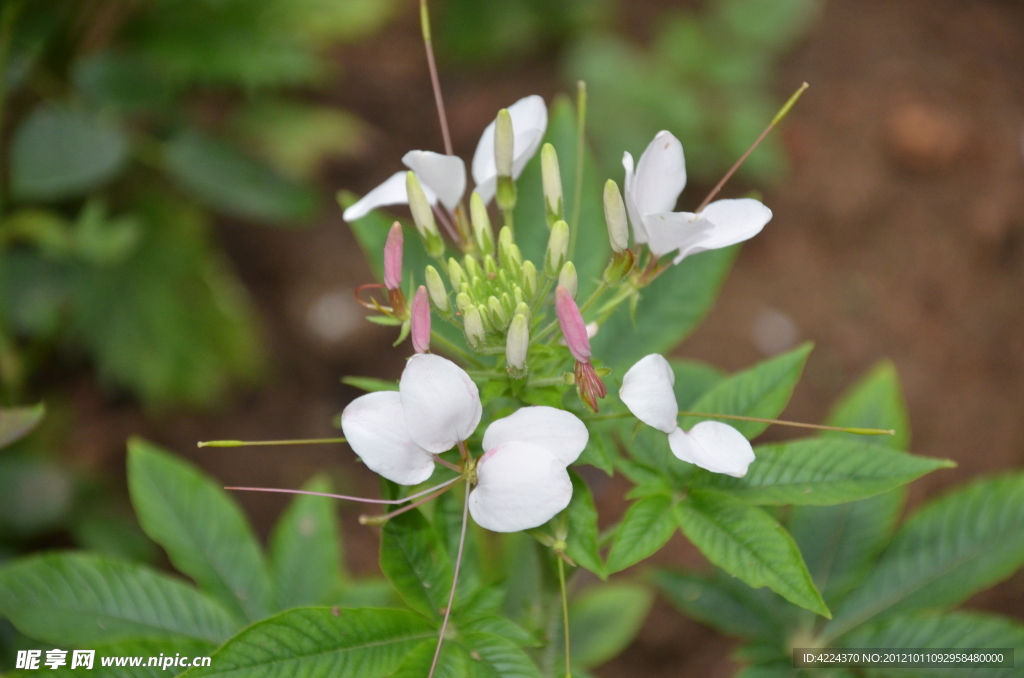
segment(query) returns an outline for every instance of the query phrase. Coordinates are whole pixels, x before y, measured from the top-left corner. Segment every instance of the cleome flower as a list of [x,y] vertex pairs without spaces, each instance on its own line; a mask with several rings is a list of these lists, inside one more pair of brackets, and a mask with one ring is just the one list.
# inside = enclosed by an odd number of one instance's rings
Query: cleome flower
[[[461,448],[478,426],[483,412],[477,388],[466,372],[444,357],[423,353],[409,359],[397,390],[368,393],[351,402],[342,413],[342,428],[350,446],[369,468],[393,482],[411,486],[426,481],[433,473],[436,456],[457,446]],[[571,413],[549,407],[535,406],[523,408],[509,416],[492,422],[484,432],[482,457],[466,460],[463,472],[476,486],[469,495],[469,512],[480,526],[498,532],[513,532],[540,526],[566,507],[572,496],[572,485],[566,469],[584,451],[589,435],[585,425]]]
[[[415,174],[430,204],[435,206],[439,201],[451,214],[464,196],[466,186],[466,165],[460,157],[415,149],[403,155],[402,163]],[[517,178],[539,147],[547,126],[547,110],[543,98],[537,95],[530,95],[519,100],[507,108],[511,116],[514,139],[512,163],[512,177]],[[398,171],[344,211],[343,218],[347,221],[357,220],[378,207],[409,203],[406,182],[406,171]],[[487,204],[494,196],[496,190],[497,170],[494,145],[495,124],[493,120],[484,131],[477,145],[472,164],[472,173],[476,186],[475,190]]]
[[714,421],[705,421],[696,425],[687,433],[676,424],[679,411],[673,388],[674,374],[668,361],[659,354],[651,354],[638,361],[624,376],[619,396],[633,414],[641,421],[668,434],[670,449],[677,458],[713,472],[742,478],[755,458],[751,445],[741,433],[729,425]]
[[635,242],[647,244],[653,254],[659,257],[677,251],[673,263],[677,264],[687,256],[708,250],[723,248],[747,240],[759,233],[772,217],[772,211],[758,201],[751,199],[732,199],[713,201],[698,213],[673,211],[678,198],[686,183],[685,163],[682,145],[676,137],[667,131],[660,131],[645,150],[635,168],[632,154],[624,152],[626,206],[633,229]]

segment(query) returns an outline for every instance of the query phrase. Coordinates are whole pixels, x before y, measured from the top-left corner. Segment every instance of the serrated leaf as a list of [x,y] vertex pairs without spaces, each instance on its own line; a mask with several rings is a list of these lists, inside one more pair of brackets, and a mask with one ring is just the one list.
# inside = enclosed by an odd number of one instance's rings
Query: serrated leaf
[[194,130],[188,130],[169,140],[164,151],[164,164],[167,171],[186,189],[200,199],[214,207],[242,217],[274,222],[290,222],[307,219],[315,212],[316,196],[309,188],[291,181],[245,155],[235,147]]
[[980,480],[930,502],[911,517],[899,530],[864,583],[840,604],[833,621],[822,631],[829,638],[836,638],[870,619],[921,610],[943,610],[958,604],[977,591],[988,587],[1015,572],[1024,562],[1024,474],[1014,473],[999,477]]
[[[928,649],[951,648],[983,648],[983,652],[993,648],[1015,648],[1019,653],[1024,646],[1024,625],[1014,619],[977,612],[953,612],[931,617],[899,616],[882,623],[866,625],[843,639],[843,648],[917,648]],[[982,668],[959,667],[955,668],[875,668],[866,670],[869,676],[911,676],[915,678],[949,677],[964,678],[1008,678],[1021,676],[1021,667],[1011,668],[986,667]]]
[[330,608],[296,608],[252,625],[226,643],[212,655],[210,667],[191,668],[182,675],[192,678],[218,676],[243,675],[247,678],[276,678],[284,676],[301,676],[305,678],[374,678],[388,675],[397,669],[408,653],[429,638],[436,638],[437,632],[428,621],[409,611],[380,609],[342,609],[333,614]]
[[[570,649],[572,657],[572,665],[585,669],[595,668],[618,656],[633,641],[647,617],[654,599],[653,591],[636,583],[617,582],[593,586],[571,601],[569,614],[570,624]],[[564,648],[564,637],[560,625],[551,641],[553,647],[559,649]],[[553,665],[564,666],[564,650]]]
[[[196,659],[203,660],[217,648],[217,644],[189,639],[158,639],[149,638],[130,640],[108,644],[92,644],[89,649],[95,650],[94,662],[89,674],[90,678],[163,678],[183,672],[183,668],[169,666],[166,670],[160,663],[149,667],[149,659],[183,659],[190,662]],[[68,653],[68,664],[48,674],[57,678],[76,678],[82,675],[82,667],[71,670],[70,666],[72,654]],[[103,658],[107,658],[114,665],[120,660],[125,666],[103,666]],[[130,666],[132,660],[141,659],[139,666]]]
[[504,638],[487,633],[467,632],[459,639],[470,651],[469,674],[471,678],[542,678],[542,674],[527,654],[514,643]]
[[779,523],[761,509],[715,491],[693,490],[674,508],[680,529],[711,562],[755,588],[766,586],[793,603],[827,617],[831,615],[814,585],[793,539]]
[[714,628],[724,634],[750,639],[780,639],[784,631],[775,607],[769,603],[771,594],[764,591],[750,588],[737,579],[718,570],[711,576],[699,575],[681,571],[659,569],[652,573],[651,578],[668,600],[684,613]]
[[568,529],[566,554],[578,565],[587,569],[600,577],[604,578],[604,566],[599,554],[597,513],[593,498],[588,485],[584,479],[570,469],[569,473],[573,487],[572,499],[567,509]]
[[45,413],[45,406],[41,403],[34,406],[7,408],[0,408],[0,449],[5,447],[29,434],[41,421]]
[[848,391],[837,402],[826,421],[827,425],[847,427],[867,427],[896,431],[895,435],[863,436],[839,432],[824,432],[822,436],[850,439],[859,439],[869,443],[884,445],[901,450],[908,449],[911,435],[909,418],[895,366],[891,361],[885,360],[876,365]]
[[131,439],[128,448],[128,477],[130,496],[141,526],[148,536],[163,547],[177,569],[193,578],[197,583],[243,619],[253,621],[266,617],[274,606],[272,587],[263,556],[251,528],[239,507],[218,484],[191,465],[140,439]]
[[453,573],[447,550],[439,534],[417,508],[388,520],[381,533],[380,568],[409,607],[430,618],[439,619],[448,604]]
[[[762,418],[775,418],[785,409],[812,347],[809,343],[760,363],[748,369],[725,378],[695,402],[691,407],[694,412],[748,416]],[[755,438],[769,426],[764,423],[732,420],[723,420],[749,439]],[[681,417],[679,423],[682,428],[688,430],[703,419],[691,417]]]
[[[331,498],[308,495],[300,495],[295,497],[279,520],[270,537],[268,553],[270,572],[276,593],[277,607],[284,608],[326,604],[331,593],[337,589],[342,582],[340,529],[335,510],[335,503]],[[306,491],[328,493],[332,492],[332,485],[325,476],[316,476],[302,487]]]
[[128,139],[121,127],[111,120],[96,113],[77,108],[64,108],[43,104],[31,112],[17,128],[11,142],[11,191],[15,198],[23,200],[56,200],[82,195],[113,177],[126,164],[129,148]]
[[702,471],[693,481],[693,486],[713,488],[752,504],[772,505],[793,504],[830,505],[863,499],[908,483],[934,470],[955,466],[951,461],[916,456],[859,441],[833,438],[811,438],[784,443],[760,446],[755,449],[755,460],[744,477],[739,478]]
[[66,553],[51,553],[14,561],[0,569],[0,614],[6,617],[23,633],[40,641],[82,646],[140,637],[169,638],[190,638],[219,644],[238,628],[238,624],[225,609],[212,599],[184,583],[145,567],[86,554]]
[[630,506],[616,530],[614,538],[605,564],[607,574],[615,573],[641,561],[656,552],[667,542],[674,532],[676,524],[672,509],[672,499],[666,495],[660,494],[642,498]]

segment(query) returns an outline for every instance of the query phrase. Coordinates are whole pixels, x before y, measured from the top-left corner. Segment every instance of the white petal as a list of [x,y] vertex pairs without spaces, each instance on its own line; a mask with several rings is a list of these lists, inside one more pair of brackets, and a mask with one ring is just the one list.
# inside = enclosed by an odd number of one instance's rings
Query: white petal
[[687,212],[666,212],[643,215],[643,219],[649,238],[648,245],[652,253],[659,257],[677,250],[679,254],[676,259],[676,263],[704,243],[714,226],[711,222],[699,215]]
[[589,433],[584,423],[570,412],[546,406],[523,407],[510,416],[495,421],[488,426],[483,438],[483,450],[488,451],[511,442],[525,442],[547,450],[567,466],[575,461],[585,448],[589,437]]
[[624,152],[623,158],[622,162],[625,170],[624,187],[625,191],[625,201],[629,218],[633,228],[634,237],[634,241],[639,244],[648,242],[648,235],[643,223],[642,217],[637,208],[633,193],[634,179],[634,161],[632,155],[628,152]]
[[466,176],[464,163],[461,158],[428,151],[415,150],[407,153],[402,159],[403,164],[415,172],[422,186],[428,187],[435,193],[442,204],[451,211],[456,207],[463,196],[466,186]]
[[656,429],[669,433],[677,429],[678,404],[673,390],[674,374],[668,361],[661,354],[651,354],[641,359],[625,373],[619,393],[620,398],[637,418]]
[[428,451],[435,453],[445,452],[472,435],[481,418],[482,410],[478,389],[466,372],[449,360],[432,354],[418,354],[409,359],[400,381],[399,387],[406,425],[413,440]]
[[772,217],[771,210],[755,199],[731,199],[712,202],[701,212],[701,216],[713,223],[714,227],[693,251],[696,252],[726,247],[749,239],[759,233]]
[[[358,201],[345,210],[343,214],[343,220],[350,222],[359,219],[378,207],[400,204],[408,204],[408,198],[406,190],[406,171],[401,171],[394,174],[381,184],[370,191]],[[437,203],[437,194],[432,190],[424,186],[424,192],[432,205]]]
[[[547,110],[543,98],[537,95],[530,95],[519,100],[508,108],[512,121],[514,140],[513,157],[514,176],[518,174],[515,170],[516,165],[521,169],[536,151],[547,127]],[[494,133],[495,123],[493,119],[481,135],[472,163],[472,175],[478,187],[496,176],[497,172],[494,156]],[[485,198],[484,192],[480,198]],[[489,202],[488,197],[483,202]]]
[[685,164],[682,145],[676,137],[667,131],[660,131],[645,150],[637,165],[633,188],[634,199],[640,215],[673,211],[679,196],[686,184]]
[[342,413],[342,428],[349,445],[370,469],[391,481],[404,485],[415,485],[429,479],[434,469],[434,462],[429,452],[418,445],[410,436],[405,424],[402,404],[399,393],[392,391],[381,391],[364,395],[352,401]]
[[669,434],[669,442],[672,452],[681,460],[689,462],[713,472],[742,477],[746,474],[748,466],[753,462],[755,458],[751,445],[741,433],[734,428],[724,423],[712,421],[705,421],[695,425],[689,433],[679,429]]
[[572,484],[564,464],[545,449],[524,442],[509,442],[486,453],[478,463],[477,471],[479,483],[469,496],[469,511],[478,525],[496,532],[515,532],[542,525],[568,506],[572,495]]

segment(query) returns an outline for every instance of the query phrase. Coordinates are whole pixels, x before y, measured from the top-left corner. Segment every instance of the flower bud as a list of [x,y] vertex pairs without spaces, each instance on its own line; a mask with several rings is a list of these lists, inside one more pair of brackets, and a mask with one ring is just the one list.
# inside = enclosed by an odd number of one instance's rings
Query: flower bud
[[471,196],[470,201],[470,208],[471,220],[475,241],[481,253],[486,254],[492,254],[494,250],[493,229],[487,211],[486,207],[479,195],[474,191]]
[[488,303],[487,307],[494,327],[501,330],[508,326],[509,319],[508,314],[497,297],[492,295],[488,299]]
[[428,300],[428,293],[426,287],[422,285],[417,289],[413,299],[410,319],[412,344],[416,353],[424,353],[429,350],[431,329],[431,318]]
[[566,260],[569,240],[569,229],[567,224],[563,219],[554,223],[551,229],[550,235],[545,257],[545,274],[552,278],[556,277],[559,273]]
[[453,289],[457,293],[462,290],[463,283],[467,281],[464,271],[457,261],[453,258],[449,258],[448,265],[448,271],[449,279]]
[[464,259],[464,268],[467,278],[475,288],[476,285],[476,280],[483,277],[483,273],[478,263],[474,257],[467,255]]
[[521,306],[524,305],[524,297],[522,289],[519,285],[513,285],[513,299],[517,306]]
[[514,137],[512,119],[508,109],[502,109],[498,112],[495,124],[494,147],[494,155],[498,177],[511,177],[514,151]]
[[634,257],[631,250],[627,249],[614,253],[612,258],[605,270],[603,276],[605,281],[610,284],[614,284],[618,282],[627,275],[632,268],[634,263]]
[[430,300],[440,313],[448,313],[449,309],[449,302],[447,293],[442,279],[437,271],[432,265],[428,265],[425,270],[425,280],[427,290]]
[[428,200],[414,172],[408,171],[406,177],[406,186],[409,203],[415,225],[424,243],[425,248],[428,254],[433,257],[438,257],[443,254],[444,246],[439,234],[434,218],[433,212]]
[[527,300],[531,300],[537,294],[538,288],[537,271],[532,261],[526,260],[522,266],[522,285],[523,293]]
[[564,287],[558,286],[555,292],[555,305],[558,321],[567,345],[574,358],[579,362],[589,362],[591,352],[587,329],[578,306],[569,293]]
[[484,328],[485,332],[488,331],[496,330],[486,304],[481,304],[476,305],[476,308],[480,316],[481,322]]
[[563,266],[558,277],[558,285],[566,289],[566,290],[574,300],[577,294],[578,282],[577,273],[573,262],[567,261]]
[[511,250],[516,247],[513,238],[512,230],[507,226],[503,226],[499,232],[498,243],[498,257],[501,267],[510,271],[513,269]]
[[480,314],[477,308],[473,305],[469,305],[464,312],[463,317],[464,329],[467,341],[471,347],[476,347],[484,340],[485,332]]
[[526,364],[529,345],[529,322],[527,316],[520,314],[516,314],[510,324],[506,341],[506,359],[509,375],[515,379],[522,379],[526,373]]
[[515,309],[515,314],[525,316],[529,320],[532,314],[528,305],[524,302],[519,302]]
[[541,150],[542,183],[545,200],[547,223],[549,228],[557,221],[563,219],[563,192],[557,153],[551,143],[545,143]]
[[384,249],[384,284],[387,290],[396,290],[401,288],[403,253],[403,236],[401,224],[396,220],[389,231]]
[[464,316],[465,316],[470,308],[475,308],[469,295],[464,292],[462,292],[458,294],[457,293],[455,302],[458,312]]
[[494,257],[489,254],[483,257],[483,271],[489,279],[493,279],[493,276],[497,276],[499,272],[498,266],[494,259]]
[[514,314],[516,306],[513,301],[511,296],[507,292],[503,292],[500,298],[501,305],[508,317],[512,317]]
[[613,180],[609,179],[605,184],[604,193],[604,213],[608,230],[611,249],[616,253],[620,253],[628,248],[628,235],[627,216],[623,200],[617,185]]

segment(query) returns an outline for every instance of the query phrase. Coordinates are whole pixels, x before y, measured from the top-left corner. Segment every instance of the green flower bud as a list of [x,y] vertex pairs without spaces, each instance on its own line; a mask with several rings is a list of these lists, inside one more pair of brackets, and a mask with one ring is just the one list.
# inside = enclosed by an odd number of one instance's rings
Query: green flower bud
[[524,297],[522,289],[519,285],[513,285],[513,299],[517,306],[517,313],[518,311],[518,307],[525,305],[524,301]]
[[480,315],[481,321],[486,331],[496,330],[497,329],[492,321],[486,304],[477,304],[476,308]]
[[464,329],[467,341],[470,346],[475,348],[484,340],[485,332],[482,320],[477,307],[470,305],[463,314],[463,319]]
[[493,275],[497,275],[499,269],[492,255],[488,254],[483,257],[483,270],[489,278]]
[[609,179],[605,184],[603,200],[604,204],[604,213],[608,230],[611,247],[614,253],[620,253],[628,248],[628,236],[627,217],[625,207],[617,185],[613,180]]
[[410,209],[418,232],[429,255],[433,257],[440,257],[444,251],[444,244],[440,237],[434,218],[433,212],[428,200],[414,172],[410,171],[406,175],[406,185]]
[[478,193],[474,191],[471,196],[470,201],[470,209],[471,221],[475,240],[480,251],[484,254],[492,254],[494,250],[493,229],[485,206]]
[[531,300],[535,297],[538,291],[538,282],[536,269],[532,261],[527,260],[523,263],[521,272],[523,293],[527,300]]
[[547,221],[549,228],[557,221],[563,218],[563,191],[557,154],[553,146],[549,143],[545,143],[541,150],[541,161],[543,192],[544,192]]
[[567,261],[563,266],[559,274],[558,281],[558,285],[564,287],[573,299],[577,296],[578,281],[577,273],[573,262]]
[[470,308],[475,308],[469,295],[464,292],[461,292],[456,295],[455,305],[461,315],[465,316]]
[[509,375],[515,379],[522,379],[526,373],[526,364],[529,345],[529,319],[524,315],[516,314],[510,324],[506,341],[506,359]]
[[464,283],[467,279],[462,268],[454,258],[449,258],[448,265],[448,271],[449,279],[453,289],[457,292],[461,290]]
[[498,298],[492,295],[488,300],[488,304],[487,308],[490,313],[490,317],[495,328],[502,331],[508,325],[509,317]]
[[449,301],[446,289],[442,280],[438,272],[432,265],[428,265],[425,270],[425,279],[427,291],[431,302],[440,313],[447,313],[449,310]]
[[482,277],[483,273],[478,263],[474,257],[467,255],[464,259],[464,266],[467,277],[469,280],[474,281],[474,279]]
[[515,309],[515,315],[523,315],[529,320],[531,316],[531,312],[529,306],[523,302],[519,302]]
[[514,136],[511,116],[508,109],[501,109],[498,113],[495,123],[494,146],[494,155],[498,177],[511,177],[514,151]]
[[501,296],[500,300],[502,307],[505,311],[508,317],[512,316],[515,310],[515,304],[514,304],[511,296],[507,292],[503,292]]
[[552,278],[557,276],[565,262],[567,257],[569,238],[569,229],[567,224],[563,219],[552,225],[545,257],[545,274]]

